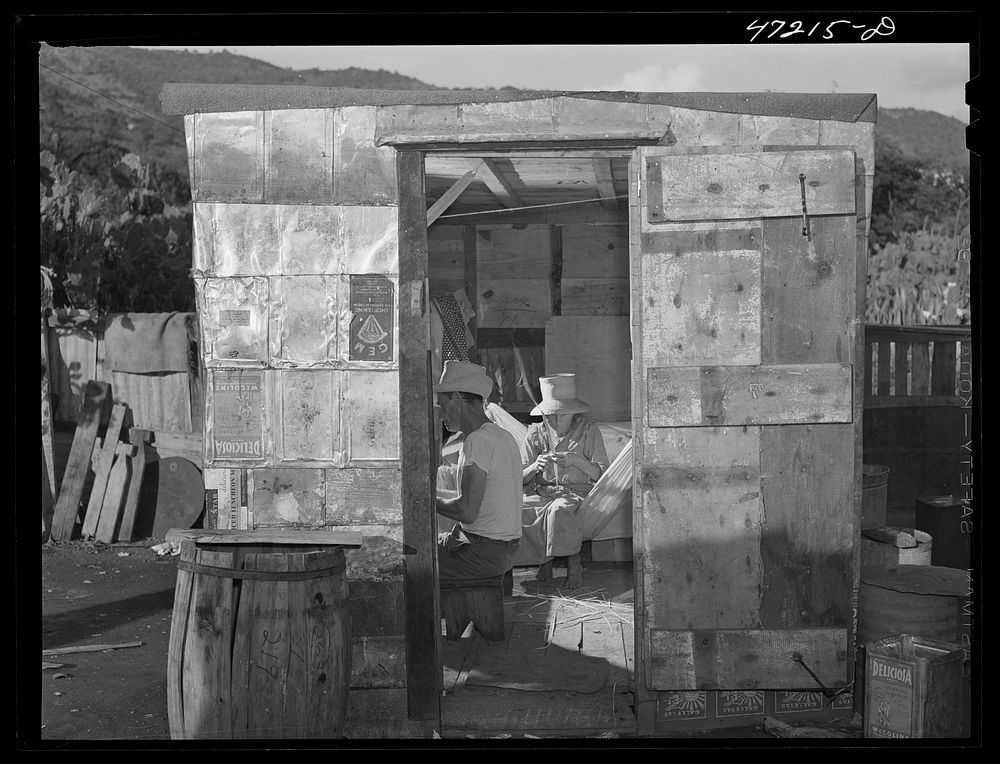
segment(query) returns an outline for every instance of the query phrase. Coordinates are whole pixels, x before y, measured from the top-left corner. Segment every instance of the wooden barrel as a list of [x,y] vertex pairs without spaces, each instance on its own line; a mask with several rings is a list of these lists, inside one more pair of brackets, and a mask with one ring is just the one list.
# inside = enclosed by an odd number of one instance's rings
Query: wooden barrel
[[929,534],[917,529],[886,526],[882,528],[871,529],[862,531],[861,546],[861,567],[881,566],[895,564],[916,565],[931,565],[933,539]]
[[906,634],[954,644],[959,638],[959,617],[963,599],[968,593],[968,576],[966,571],[929,565],[913,565],[899,564],[862,568],[859,593],[858,641],[860,645],[900,634]]
[[275,545],[204,544],[185,541],[181,546],[168,651],[168,711],[171,739],[332,738],[342,737],[349,690],[351,640],[343,548]]

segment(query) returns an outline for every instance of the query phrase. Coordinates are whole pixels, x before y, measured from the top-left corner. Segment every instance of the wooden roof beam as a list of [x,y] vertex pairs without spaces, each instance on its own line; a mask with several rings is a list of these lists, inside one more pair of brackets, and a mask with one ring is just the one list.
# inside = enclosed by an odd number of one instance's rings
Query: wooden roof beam
[[609,158],[595,158],[593,162],[598,193],[600,197],[602,206],[607,210],[612,211],[617,210],[619,201],[616,197],[613,180],[611,161]]
[[516,191],[499,170],[494,162],[489,159],[480,159],[478,160],[469,160],[473,166],[479,165],[478,177],[483,181],[500,204],[507,208],[524,206]]
[[483,163],[481,160],[472,163],[473,167],[452,185],[427,211],[427,226],[429,227],[465,190],[472,181],[476,179],[477,175]]

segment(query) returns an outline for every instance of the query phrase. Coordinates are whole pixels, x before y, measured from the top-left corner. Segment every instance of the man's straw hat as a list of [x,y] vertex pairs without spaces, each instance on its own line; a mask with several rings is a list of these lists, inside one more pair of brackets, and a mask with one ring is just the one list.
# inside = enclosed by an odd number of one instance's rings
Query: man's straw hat
[[486,370],[483,366],[464,361],[446,360],[439,383],[434,386],[434,393],[453,392],[464,392],[479,395],[485,400],[489,397],[493,390],[494,383],[487,375]]
[[539,382],[542,398],[541,402],[530,412],[531,416],[582,413],[590,411],[590,405],[577,397],[575,374],[566,373],[539,378]]

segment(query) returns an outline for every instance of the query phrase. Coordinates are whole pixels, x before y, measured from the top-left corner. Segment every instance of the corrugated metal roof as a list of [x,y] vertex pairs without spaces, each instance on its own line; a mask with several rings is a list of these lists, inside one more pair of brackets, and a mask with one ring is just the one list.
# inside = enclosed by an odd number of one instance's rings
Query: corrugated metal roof
[[876,122],[877,96],[869,93],[758,93],[686,92],[682,93],[601,91],[595,92],[507,90],[384,90],[271,85],[232,85],[185,83],[165,83],[160,95],[163,113],[170,115],[199,113],[304,108],[334,108],[348,106],[440,105],[523,101],[563,96],[615,102],[645,103],[719,112],[855,122]]

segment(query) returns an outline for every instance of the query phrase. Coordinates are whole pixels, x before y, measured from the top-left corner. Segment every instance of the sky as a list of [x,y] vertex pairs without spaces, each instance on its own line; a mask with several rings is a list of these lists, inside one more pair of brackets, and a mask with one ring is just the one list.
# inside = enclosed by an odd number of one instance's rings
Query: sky
[[969,122],[964,89],[970,75],[969,46],[965,43],[860,43],[777,45],[644,45],[292,46],[140,46],[197,52],[226,51],[264,61],[283,68],[333,70],[353,67],[396,72],[435,86],[454,88],[482,88],[511,86],[524,89],[561,90],[691,91],[861,93],[876,93],[881,107],[926,109]]

